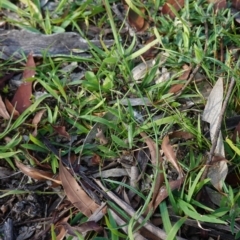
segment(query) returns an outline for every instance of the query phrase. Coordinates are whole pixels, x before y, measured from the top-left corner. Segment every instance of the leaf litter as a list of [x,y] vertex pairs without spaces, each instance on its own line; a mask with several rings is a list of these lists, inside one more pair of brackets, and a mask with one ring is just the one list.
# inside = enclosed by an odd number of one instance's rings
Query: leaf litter
[[[212,200],[215,194],[226,202],[226,187],[223,183],[228,174],[229,154],[224,146],[225,130],[218,133],[224,106],[225,75],[212,84],[213,88],[209,96],[209,87],[214,77],[209,78],[210,73],[206,71],[206,64],[202,51],[210,60],[213,56],[207,51],[194,47],[194,54],[186,51],[191,30],[195,28],[191,15],[180,17],[188,7],[184,1],[167,0],[158,10],[162,21],[156,22],[148,7],[141,4],[135,6],[129,1],[121,3],[126,12],[116,14],[118,27],[129,24],[134,32],[118,31],[126,45],[126,56],[130,60],[128,74],[123,78],[124,68],[118,73],[115,64],[123,67],[116,57],[114,50],[109,58],[103,50],[112,45],[113,40],[106,40],[114,31],[108,31],[101,40],[92,39],[94,22],[89,22],[88,31],[84,32],[90,40],[85,41],[77,33],[56,33],[48,35],[17,30],[0,32],[8,37],[2,43],[16,35],[15,44],[2,49],[1,59],[8,59],[11,54],[18,60],[22,52],[29,56],[23,72],[22,83],[15,92],[11,90],[10,98],[5,88],[2,94],[4,103],[0,97],[0,117],[4,120],[0,127],[0,134],[11,136],[17,132],[23,139],[15,143],[9,141],[7,147],[0,150],[0,155],[10,166],[15,165],[21,171],[24,183],[45,193],[46,189],[54,191],[55,185],[63,184],[49,202],[54,203],[49,212],[50,222],[45,230],[37,231],[42,226],[36,226],[30,234],[49,236],[51,226],[58,239],[76,235],[76,231],[85,237],[90,237],[92,233],[102,237],[110,229],[108,224],[116,225],[117,234],[131,234],[138,239],[168,239],[169,228],[175,231],[176,240],[192,234],[189,228],[191,219],[222,223],[221,217],[225,216],[223,211],[218,212],[219,202],[213,200],[209,205],[202,199],[208,195]],[[68,62],[58,63],[58,70],[48,75],[43,82],[45,57],[61,57],[61,53],[66,57],[70,55],[74,58],[74,68],[69,72],[64,71],[72,66]],[[94,54],[94,68],[85,58],[86,64],[75,56],[81,56],[79,45],[84,46],[84,52]],[[44,94],[48,91],[54,96],[35,108],[35,93]],[[89,219],[78,226],[69,217],[82,214]],[[227,8],[225,1],[214,1],[215,14]],[[225,138],[231,149],[237,152],[238,134],[234,133],[233,142]],[[158,207],[164,200],[167,206],[165,217],[158,215]],[[202,185],[214,186],[219,193],[212,189],[199,197]],[[21,202],[17,190],[8,193],[14,195],[9,201]],[[1,180],[4,189],[15,187],[14,181],[10,182]],[[38,205],[27,198],[35,195],[27,190],[23,198],[33,205]],[[184,40],[182,48],[167,49],[171,40],[176,47],[181,45],[181,36]],[[208,41],[207,32],[199,28],[200,43],[204,37]],[[8,206],[1,202],[3,211],[0,215],[4,218],[8,212]],[[1,89],[6,87],[11,74],[6,73],[3,82]],[[203,174],[200,182],[195,181],[201,177],[199,171],[204,165],[208,175]],[[79,76],[73,83],[67,75],[73,73]],[[98,68],[96,53],[101,53],[101,67]],[[80,69],[87,70],[91,75],[86,81],[84,73]],[[194,225],[194,231],[200,229],[206,233],[199,223]],[[205,161],[209,145],[211,161]],[[44,43],[49,46],[48,54],[44,56]],[[151,49],[146,48],[147,41],[155,43]],[[113,89],[113,79],[118,79],[116,85],[121,88]],[[50,46],[47,42],[58,37],[59,45],[54,40]],[[175,32],[168,34],[171,29],[166,29],[172,24]],[[28,167],[28,160],[37,165],[33,167]],[[153,225],[156,216],[160,219],[160,223]],[[233,2],[233,8],[238,9],[238,1]],[[18,155],[17,160],[12,161],[13,153]],[[180,59],[172,53],[180,51]],[[229,225],[223,230],[231,234]],[[17,42],[22,43],[21,48],[16,49]],[[58,74],[61,80],[58,84],[55,78]],[[173,121],[173,111],[179,119]],[[59,174],[54,175],[52,169],[59,170]],[[169,216],[170,226],[166,227],[167,217]],[[7,219],[4,224],[11,227],[11,223]],[[36,67],[35,60],[38,66],[37,77],[35,78]],[[6,120],[10,120],[11,115],[13,119],[9,126]],[[77,40],[71,46],[67,41]],[[208,122],[210,127],[204,126],[203,121]],[[177,215],[179,222],[171,220]],[[216,239],[220,235],[212,230]],[[103,65],[108,70],[102,74]],[[37,81],[33,90],[32,80]],[[200,89],[207,84],[208,90]],[[51,60],[52,68],[56,59]],[[210,141],[206,138],[210,131]],[[27,46],[26,35],[30,40]],[[46,184],[44,188],[37,187],[41,185]],[[216,209],[216,214],[209,215]],[[66,193],[64,198],[61,189]],[[180,228],[184,222],[186,227]],[[207,229],[215,227],[207,225]],[[149,131],[154,127],[154,133]],[[189,217],[184,217],[183,211]],[[3,174],[4,179],[9,177]],[[207,24],[212,24],[206,19]],[[83,87],[82,80],[86,83]],[[235,228],[232,233],[237,233]],[[60,216],[57,220],[54,216]]]

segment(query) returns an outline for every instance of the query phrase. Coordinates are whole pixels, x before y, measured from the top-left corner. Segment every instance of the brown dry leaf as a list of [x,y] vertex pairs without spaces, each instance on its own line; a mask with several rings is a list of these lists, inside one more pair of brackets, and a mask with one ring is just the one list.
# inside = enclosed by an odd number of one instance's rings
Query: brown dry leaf
[[13,106],[14,104],[14,107],[16,103],[16,109],[20,114],[26,110],[32,104],[30,100],[32,93],[32,82],[24,82],[26,83],[22,83],[17,90],[11,102]]
[[231,3],[232,1],[232,6],[238,10],[240,10],[240,0],[232,0]]
[[214,156],[213,159],[213,163],[209,169],[208,172],[208,176],[211,180],[212,185],[220,192],[222,192],[222,188],[223,182],[227,176],[228,170],[227,164],[228,160],[221,156]]
[[[158,51],[157,47],[157,43],[156,45],[152,47],[142,54],[142,57],[146,60],[153,59],[156,55]],[[146,45],[155,40],[155,36],[151,36],[145,43],[145,45]]]
[[1,95],[0,96],[0,117],[3,117],[5,119],[10,119],[10,116],[7,110],[5,105],[2,100]]
[[23,73],[23,80],[34,77],[36,72],[35,71],[36,66],[35,63],[33,56],[33,55],[32,51],[28,56],[28,57],[27,61],[26,66]]
[[63,227],[65,226],[59,225],[56,227],[55,226],[55,230],[59,231],[58,232],[58,235],[56,236],[56,240],[63,240],[66,235],[67,232],[65,228]]
[[159,191],[161,186],[163,185],[164,179],[163,168],[162,163],[163,161],[159,151],[158,150],[156,143],[143,132],[140,133],[140,134],[145,141],[149,149],[151,157],[151,161],[154,166],[156,166],[156,168],[158,172],[156,179],[156,182],[154,188],[151,202],[149,203],[147,211],[145,213],[146,215],[149,211],[154,210],[153,208],[156,197]]
[[37,131],[38,123],[40,122],[43,115],[46,110],[44,109],[42,110],[38,112],[37,112],[32,121],[33,126],[34,124],[35,129],[33,133],[32,134],[33,136],[37,136]]
[[177,12],[183,8],[185,1],[183,0],[169,0],[163,5],[162,10],[162,12],[164,15],[167,14],[173,19],[175,18],[175,15],[169,6],[169,5],[173,7],[176,11]]
[[222,9],[226,9],[227,4],[226,0],[208,0],[209,3],[213,3],[214,5],[214,9],[216,13],[217,11]]
[[90,166],[97,166],[101,165],[101,157],[99,155],[95,154],[94,154],[91,159],[89,165]]
[[69,134],[66,130],[66,127],[64,126],[53,126],[54,130],[60,135],[67,138],[68,139],[70,139],[70,135]]
[[[178,78],[178,80],[182,80],[183,81],[187,80],[192,69],[191,67],[185,64],[183,67],[183,71],[182,75]],[[184,85],[185,84],[178,84],[174,85],[170,88],[169,93],[176,93],[180,91]]]
[[[128,19],[130,26],[131,26],[137,30],[138,32],[142,30],[145,24],[145,19],[137,13],[130,8],[128,14]],[[144,14],[145,12],[145,8],[140,8],[139,10]]]
[[[223,85],[223,79],[224,78],[220,77],[215,84],[208,98],[208,100],[203,113],[202,119],[207,122],[210,123],[210,135],[212,143],[213,143],[216,131],[217,131],[218,123],[221,112],[222,107],[224,90]],[[208,176],[211,180],[211,182],[216,189],[220,191],[221,191],[223,183],[227,175],[228,171],[228,167],[226,161],[218,161],[218,162],[210,166],[208,170]],[[225,153],[222,135],[221,130],[220,132],[217,141],[217,145],[215,149],[215,155],[219,155],[225,158]]]
[[161,146],[163,151],[165,155],[167,160],[171,163],[181,176],[182,173],[182,170],[179,164],[173,149],[171,145],[169,140],[169,136],[167,134],[163,139],[162,146]]
[[37,166],[41,167],[43,169],[50,170],[52,169],[50,165],[48,164],[50,163],[42,163],[36,158],[32,155],[30,153],[27,149],[26,151],[27,155],[35,164]]
[[6,98],[5,99],[5,104],[8,111],[12,116],[13,114],[13,119],[19,118],[17,117],[20,115],[18,111],[14,108],[11,102]]
[[191,135],[191,133],[179,130],[180,131],[176,131],[170,134],[169,133],[169,138],[171,139],[178,138],[186,140],[193,139],[194,137],[192,133]]
[[32,82],[26,82],[25,80],[29,78],[31,78],[35,76],[35,64],[32,53],[31,52],[28,56],[28,57],[25,69],[23,73],[23,82],[19,87],[16,92],[11,102],[14,107],[16,103],[16,109],[20,114],[26,110],[31,104],[30,97],[31,99],[32,91]]
[[94,202],[83,190],[79,185],[75,179],[71,174],[63,165],[61,161],[60,160],[59,169],[60,179],[61,179],[64,190],[70,202],[84,214],[85,216],[90,217],[95,210],[100,206]]
[[55,179],[53,179],[54,174],[50,172],[46,171],[44,171],[31,167],[29,167],[23,164],[19,161],[15,159],[15,163],[18,168],[26,175],[34,179],[42,181],[44,180],[48,180],[58,183],[56,184],[61,184],[61,182]]
[[[168,191],[166,187],[167,186],[162,186],[164,187],[161,187],[159,192],[154,203],[154,209],[156,209],[162,201],[168,197]],[[183,182],[185,178],[186,177],[183,177],[174,181],[171,181],[169,182],[169,186],[171,190],[172,191],[176,189],[179,189]]]

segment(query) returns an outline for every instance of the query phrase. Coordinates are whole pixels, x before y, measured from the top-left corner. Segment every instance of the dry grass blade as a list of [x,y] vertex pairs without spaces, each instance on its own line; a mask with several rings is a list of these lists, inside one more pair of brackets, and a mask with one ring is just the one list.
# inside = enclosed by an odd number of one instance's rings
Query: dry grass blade
[[61,181],[66,195],[73,205],[81,211],[85,216],[90,217],[95,210],[99,207],[83,190],[79,185],[75,179],[71,174],[63,165],[60,160],[59,168],[59,172]]

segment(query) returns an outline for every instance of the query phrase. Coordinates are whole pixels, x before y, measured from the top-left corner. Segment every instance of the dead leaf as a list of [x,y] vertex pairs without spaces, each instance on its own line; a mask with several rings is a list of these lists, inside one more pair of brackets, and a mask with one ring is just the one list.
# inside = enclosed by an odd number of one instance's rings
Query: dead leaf
[[42,163],[36,158],[32,155],[30,153],[28,150],[25,150],[28,158],[30,158],[36,165],[37,166],[41,167],[41,169],[51,170],[52,169],[50,165],[48,164],[50,163]]
[[23,164],[19,161],[15,159],[15,163],[18,168],[26,175],[34,179],[42,181],[45,180],[49,180],[54,182],[58,184],[61,184],[61,182],[55,179],[53,179],[54,174],[52,172],[44,171],[31,167],[29,167]]
[[16,109],[20,114],[26,110],[32,104],[30,100],[32,93],[32,82],[24,82],[26,83],[22,83],[17,90],[11,102],[13,106],[14,104],[14,107],[16,103]]
[[[223,182],[224,181],[226,177],[228,172],[228,168],[227,163],[228,162],[225,158],[221,157],[223,159],[220,161],[218,161],[214,163],[210,166],[208,171],[208,175],[207,175],[211,180],[212,185],[220,192],[222,192],[222,188]],[[214,161],[214,158],[213,159]]]
[[226,0],[208,0],[209,3],[213,3],[214,5],[214,9],[216,13],[217,11],[222,9],[226,9],[227,4]]
[[35,129],[33,133],[32,134],[33,136],[37,136],[37,131],[38,123],[40,122],[43,115],[46,110],[44,109],[42,110],[41,110],[38,112],[37,112],[32,121],[33,126],[34,124]]
[[98,131],[96,135],[96,138],[98,138],[100,142],[101,145],[105,145],[108,144],[108,140],[105,136],[102,130],[103,129],[99,129],[98,127],[97,131]]
[[169,6],[169,5],[175,9],[176,11],[177,12],[183,8],[185,1],[183,0],[168,0],[163,6],[162,8],[162,12],[164,15],[168,14],[173,20],[175,17],[175,15]]
[[240,0],[232,0],[231,2],[233,7],[237,9],[238,10],[240,10]]
[[178,138],[186,140],[193,139],[194,137],[192,133],[191,135],[191,133],[179,130],[180,131],[176,131],[170,134],[169,133],[169,138],[171,139]]
[[16,109],[20,114],[26,110],[31,104],[30,97],[31,99],[32,91],[32,82],[26,81],[25,82],[26,79],[34,77],[35,73],[35,64],[32,53],[30,53],[28,57],[25,69],[23,73],[23,82],[18,88],[11,102],[14,107],[16,104]]
[[89,164],[87,165],[92,166],[97,166],[101,165],[101,157],[99,155],[95,154],[94,154],[91,159]]
[[148,60],[150,61],[143,62],[139,64],[135,67],[132,70],[132,76],[135,81],[137,81],[145,77],[149,70],[154,66],[155,62],[155,60]]
[[[219,78],[212,90],[208,98],[208,100],[203,113],[202,119],[207,122],[210,123],[210,129],[211,141],[213,141],[213,138],[215,134],[218,121],[220,113],[222,108],[223,96],[223,78]],[[225,156],[223,142],[222,136],[220,131],[217,146],[215,152],[217,154],[222,155],[220,156]]]
[[[154,203],[154,209],[156,209],[162,201],[168,197],[168,191],[166,187],[167,186],[162,186],[160,189],[160,190],[157,196],[156,195],[156,199]],[[172,191],[176,189],[179,189],[183,182],[185,178],[186,177],[183,177],[174,181],[170,181],[169,184],[170,190]]]
[[[142,57],[146,60],[153,59],[156,55],[159,50],[157,48],[158,44],[154,45],[156,46],[153,46],[145,52],[142,55]],[[155,36],[151,36],[145,43],[144,45],[146,45],[155,40]]]
[[1,95],[0,96],[0,117],[3,117],[5,119],[10,119],[10,116],[7,110],[5,105],[2,100]]
[[33,53],[31,52],[28,56],[28,57],[27,61],[26,66],[23,73],[23,80],[25,80],[29,78],[31,78],[35,76],[35,69],[36,67],[35,62],[33,57]]
[[11,102],[6,98],[5,99],[4,102],[5,100],[5,105],[7,109],[11,116],[12,115],[13,115],[13,119],[19,118],[17,117],[20,115],[18,111],[14,108]]
[[[220,77],[213,88],[210,94],[206,105],[203,114],[202,119],[207,122],[210,123],[210,132],[211,140],[213,143],[214,139],[215,133],[217,129],[217,126],[222,107],[223,97],[223,78]],[[228,167],[226,161],[220,161],[210,166],[208,172],[208,176],[211,180],[211,182],[213,185],[217,190],[221,191],[223,182],[225,179],[227,175],[228,171]],[[215,151],[215,155],[219,155],[225,158],[225,154],[222,136],[221,131],[217,140],[217,145]]]
[[63,227],[65,226],[59,225],[55,227],[55,232],[57,230],[58,231],[58,235],[56,236],[56,240],[63,240],[66,235],[67,232],[65,228]]
[[[128,19],[130,26],[136,29],[137,31],[138,32],[142,30],[144,26],[145,22],[145,21],[144,17],[141,16],[130,8],[128,14]],[[140,8],[139,11],[141,11],[144,15],[145,11],[145,8]]]
[[59,168],[60,178],[66,195],[71,203],[82,212],[85,216],[90,217],[95,210],[100,206],[94,202],[83,190],[79,185],[75,179],[71,174],[63,165],[61,161],[60,160]]
[[167,81],[171,78],[171,74],[168,70],[167,68],[163,67],[162,70],[160,77],[155,80],[156,84],[157,84]]
[[151,211],[154,211],[154,203],[157,195],[164,181],[163,167],[162,164],[163,161],[160,153],[155,142],[150,138],[143,132],[140,133],[140,134],[146,143],[149,149],[151,157],[151,161],[152,163],[156,168],[156,170],[158,173],[156,177],[156,182],[154,188],[151,202],[149,203],[147,211],[144,213],[146,214]]
[[53,126],[54,130],[60,135],[67,138],[68,139],[70,139],[70,135],[69,134],[66,130],[66,127],[64,126]]
[[182,170],[179,164],[173,149],[171,145],[169,140],[169,136],[167,134],[163,139],[162,143],[162,147],[161,145],[163,151],[165,155],[167,160],[171,163],[181,176],[182,174]]
[[[185,81],[187,80],[192,69],[191,67],[185,64],[183,67],[183,71],[182,75],[177,79],[179,80]],[[184,85],[183,82],[182,84],[178,84],[174,85],[170,88],[169,93],[176,93],[180,91]]]

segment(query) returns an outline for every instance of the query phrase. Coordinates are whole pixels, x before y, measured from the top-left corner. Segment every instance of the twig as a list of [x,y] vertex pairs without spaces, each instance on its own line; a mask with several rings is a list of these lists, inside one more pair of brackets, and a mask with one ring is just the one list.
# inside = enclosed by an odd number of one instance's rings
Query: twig
[[[95,181],[106,193],[112,200],[113,201],[127,213],[128,213],[128,215],[135,219],[139,224],[143,224],[143,225],[146,229],[152,233],[160,239],[166,239],[167,237],[167,236],[166,232],[159,228],[153,225],[153,224],[142,217],[136,217],[136,211],[130,206],[122,200],[116,195],[112,192],[106,188],[105,188],[101,182],[101,181],[95,179]],[[177,240],[187,240],[184,238],[180,237],[176,237]]]

